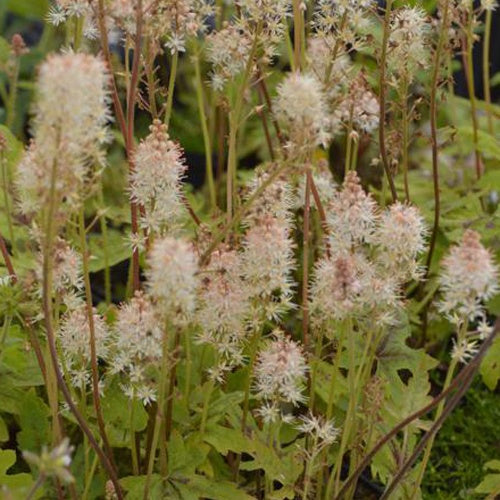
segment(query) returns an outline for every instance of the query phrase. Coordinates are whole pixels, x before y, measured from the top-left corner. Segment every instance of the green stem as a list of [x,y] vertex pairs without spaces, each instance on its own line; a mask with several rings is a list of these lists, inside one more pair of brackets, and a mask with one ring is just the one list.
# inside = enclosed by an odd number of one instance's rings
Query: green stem
[[5,156],[3,149],[0,153],[0,161],[2,173],[2,185],[4,198],[5,212],[7,220],[10,241],[13,255],[16,255],[16,246],[14,236],[14,231],[13,227],[11,210],[9,200],[9,179],[7,169],[7,164]]
[[393,0],[387,0],[385,8],[383,39],[382,44],[382,50],[380,64],[380,72],[379,85],[380,101],[379,124],[379,146],[383,165],[391,192],[393,202],[397,201],[397,194],[389,164],[386,150],[385,137],[386,96],[387,85],[386,78],[386,62],[388,43],[390,32],[390,20]]
[[89,255],[87,245],[85,224],[84,209],[83,204],[80,209],[79,218],[79,225],[80,247],[82,258],[83,272],[86,302],[86,306],[89,335],[90,354],[92,381],[92,390],[93,402],[96,414],[99,430],[103,443],[106,452],[116,471],[116,467],[114,463],[112,449],[107,436],[102,410],[99,389],[99,378],[97,354],[94,317],[89,265]]
[[490,79],[490,64],[489,59],[491,39],[492,15],[492,10],[488,9],[486,13],[483,47],[483,85],[488,127],[488,131],[490,135],[494,134],[491,98]]
[[408,158],[409,138],[409,128],[408,105],[408,85],[405,77],[403,84],[402,99],[402,165],[404,180],[405,199],[408,203],[410,200],[409,183],[408,176],[409,162]]
[[6,121],[7,128],[11,129],[14,123],[16,111],[16,104],[18,88],[18,83],[20,64],[20,60],[18,56],[15,56],[14,68],[13,69],[11,79],[9,83],[9,91],[8,100],[6,104],[6,110],[7,114]]
[[200,433],[203,437],[206,429],[206,425],[208,417],[208,413],[210,401],[215,385],[215,381],[211,378],[208,383],[208,386],[206,390],[205,395],[201,418],[200,429]]
[[153,437],[148,459],[147,476],[143,496],[144,500],[148,500],[151,480],[160,433],[163,420],[163,415],[165,404],[165,397],[168,374],[168,360],[169,356],[168,349],[168,337],[167,324],[165,324],[162,343],[162,351],[161,368],[158,395],[158,401],[153,430]]
[[26,500],[30,500],[34,498],[35,494],[37,491],[43,484],[46,478],[46,476],[42,473],[40,473],[36,481],[28,493],[26,497]]
[[129,428],[130,438],[130,445],[132,460],[132,470],[134,475],[139,475],[139,468],[137,448],[136,444],[134,424],[135,410],[135,391],[134,391],[130,400],[129,411]]
[[195,73],[196,89],[198,104],[198,108],[200,117],[200,121],[203,137],[205,152],[206,174],[206,178],[208,183],[212,213],[217,209],[216,194],[213,171],[212,150],[207,121],[205,110],[205,106],[200,66],[199,56],[195,55],[194,59]]
[[471,110],[471,115],[473,130],[473,136],[475,159],[476,175],[478,180],[482,174],[482,166],[481,157],[478,144],[479,140],[478,136],[479,130],[477,115],[477,105],[475,93],[474,71],[473,64],[473,46],[474,42],[473,23],[474,16],[470,12],[468,23],[466,37],[466,49],[465,53],[466,59],[466,71],[465,71]]
[[177,72],[179,54],[178,51],[175,51],[172,57],[172,61],[170,69],[169,81],[168,85],[167,94],[167,101],[166,105],[164,122],[168,127],[170,123],[171,114],[172,110],[176,76]]
[[98,457],[95,453],[90,469],[85,485],[84,491],[82,495],[82,499],[80,500],[86,500],[88,497],[92,483],[93,477],[94,477],[97,466],[98,461]]
[[[108,230],[106,220],[106,215],[102,212],[99,217],[100,221],[100,227],[102,235],[103,241],[104,272],[105,292],[105,301],[108,306],[111,304],[112,297],[111,282],[111,275],[109,261],[109,245]],[[101,210],[104,206],[104,198],[102,184],[99,190],[99,203]]]

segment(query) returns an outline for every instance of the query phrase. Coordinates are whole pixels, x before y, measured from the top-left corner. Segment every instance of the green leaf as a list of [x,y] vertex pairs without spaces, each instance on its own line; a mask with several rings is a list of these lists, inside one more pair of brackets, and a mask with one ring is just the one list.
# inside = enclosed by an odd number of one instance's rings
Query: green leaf
[[49,409],[42,399],[37,396],[34,389],[30,389],[25,395],[20,406],[20,414],[19,418],[21,429],[17,436],[19,446],[22,450],[34,452],[39,452],[44,444],[48,444],[50,433],[49,417],[50,413]]
[[196,434],[191,435],[187,440],[175,429],[171,435],[168,448],[168,464],[170,473],[194,474],[197,468],[205,461],[210,450],[208,445],[200,441],[200,436]]
[[49,0],[7,0],[7,7],[11,12],[22,16],[29,17],[43,18],[46,14],[48,10],[49,4]]
[[254,450],[255,447],[253,441],[243,435],[241,431],[217,425],[213,425],[208,427],[204,436],[204,441],[210,444],[218,452],[223,455],[227,455],[231,451],[238,453],[249,453]]
[[489,389],[493,391],[496,387],[500,378],[500,336],[497,336],[488,350],[481,363],[480,369],[480,373],[484,382]]
[[0,442],[4,442],[8,440],[9,438],[8,430],[7,425],[6,425],[4,420],[0,417]]
[[24,498],[28,492],[33,483],[32,477],[28,474],[24,473],[10,475],[6,472],[16,463],[16,454],[14,450],[0,450],[0,485],[12,494],[9,496],[2,496],[2,498]]
[[[495,137],[485,132],[478,130],[478,150],[485,155],[496,159],[500,159],[500,146]],[[465,148],[470,153],[470,148],[474,143],[474,129],[470,126],[457,127],[457,144],[461,147]]]
[[[144,496],[144,492],[147,476],[128,476],[120,479],[120,484],[127,491],[126,500],[143,500]],[[160,500],[164,498],[162,492],[162,477],[158,474],[152,474],[151,479],[148,500]]]
[[212,500],[251,500],[254,498],[238,488],[235,484],[227,481],[213,480],[201,475],[195,474],[187,476],[177,476],[171,479],[181,494],[180,498],[194,498],[192,499],[206,498]]
[[[107,252],[108,266],[111,267],[130,258],[132,253],[131,245],[125,239],[121,232],[113,229],[108,229],[107,234]],[[102,234],[92,233],[89,238],[89,247],[91,255],[89,266],[90,272],[94,273],[103,270],[106,266],[106,252],[105,241]]]
[[[500,494],[500,460],[493,460],[488,462],[483,466],[487,470],[496,471],[496,473],[488,474],[484,477],[480,484],[476,487],[474,491],[481,494]],[[492,500],[495,497],[491,497]]]

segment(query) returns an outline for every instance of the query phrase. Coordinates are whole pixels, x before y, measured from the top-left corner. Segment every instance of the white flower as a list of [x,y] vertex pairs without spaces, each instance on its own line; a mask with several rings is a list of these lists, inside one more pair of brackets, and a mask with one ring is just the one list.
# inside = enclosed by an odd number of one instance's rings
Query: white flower
[[155,242],[148,256],[148,268],[146,273],[148,280],[148,289],[152,297],[158,300],[161,313],[171,321],[175,323],[181,323],[192,318],[195,310],[196,290],[198,285],[196,275],[198,271],[197,260],[192,245],[187,241],[170,237],[166,237]]
[[260,351],[254,370],[255,382],[255,391],[258,397],[270,402],[275,401],[287,402],[297,405],[305,400],[303,393],[306,375],[308,368],[302,349],[297,343],[285,337],[281,331],[274,331],[275,339],[270,342],[268,346]]
[[327,220],[330,231],[330,243],[333,250],[338,249],[349,249],[370,239],[376,227],[377,216],[376,209],[376,204],[370,194],[366,194],[360,184],[359,178],[355,172],[348,172],[345,178],[342,191],[338,193],[331,203],[328,208]]
[[460,244],[452,247],[442,262],[442,270],[440,281],[443,298],[439,306],[440,311],[449,317],[456,313],[459,317],[473,319],[483,314],[483,303],[493,296],[498,290],[498,267],[494,262],[491,254],[480,242],[480,237],[478,233],[472,230],[467,230],[464,234]]
[[452,358],[464,364],[468,362],[478,351],[478,345],[477,341],[469,341],[465,339],[457,343],[453,338]]
[[330,116],[328,110],[328,105],[320,83],[313,74],[290,73],[278,87],[274,107],[277,118],[286,128],[292,145],[301,148],[306,147],[310,148],[320,144],[326,145],[330,138]]
[[183,213],[182,194],[181,182],[186,169],[181,148],[169,139],[166,125],[155,119],[150,128],[150,134],[138,146],[134,156],[135,167],[131,175],[131,199],[145,207],[146,216],[141,216],[141,225],[151,231],[160,233],[167,228],[172,229]]

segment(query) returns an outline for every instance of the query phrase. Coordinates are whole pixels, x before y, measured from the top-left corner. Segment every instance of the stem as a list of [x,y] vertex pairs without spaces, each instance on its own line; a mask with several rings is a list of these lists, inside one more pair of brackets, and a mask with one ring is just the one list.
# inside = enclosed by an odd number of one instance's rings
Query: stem
[[465,39],[465,57],[466,59],[465,72],[471,110],[471,115],[473,130],[473,136],[476,173],[477,179],[480,179],[482,172],[482,168],[481,155],[478,146],[478,129],[477,108],[475,90],[473,59],[473,45],[474,41],[473,24],[473,15],[470,13],[468,22],[467,31]]
[[[241,426],[241,431],[245,435],[247,418],[249,413],[250,403],[250,393],[253,370],[255,365],[259,344],[262,334],[262,330],[260,329],[255,331],[250,343],[250,358],[248,368],[248,375],[245,382],[245,387]],[[241,455],[238,455],[235,461],[234,470],[234,479],[237,480],[239,472],[239,467],[241,460]]]
[[309,268],[309,248],[310,226],[310,213],[311,173],[310,168],[308,165],[306,169],[305,206],[304,204],[303,236],[302,287],[302,338],[304,346],[307,352],[309,340],[309,307],[308,300]]
[[2,173],[2,184],[6,217],[7,219],[8,228],[10,241],[13,254],[15,254],[15,242],[12,218],[9,200],[9,180],[8,176],[7,165],[3,149],[0,152],[0,161]]
[[488,131],[490,135],[494,134],[491,99],[490,78],[490,65],[489,58],[491,39],[492,15],[492,10],[486,10],[485,28],[483,46],[483,85],[488,127]]
[[153,429],[153,433],[151,445],[149,452],[147,474],[143,496],[144,500],[148,500],[152,473],[153,471],[156,452],[163,420],[163,415],[165,404],[165,398],[166,386],[168,375],[168,359],[169,355],[168,350],[168,340],[167,323],[163,331],[162,351],[161,368],[158,395],[158,402]]
[[129,422],[130,430],[129,428],[130,436],[130,443],[132,462],[132,470],[134,475],[139,475],[138,451],[137,449],[135,435],[134,427],[135,405],[135,391],[134,391],[130,400],[129,415]]
[[[57,351],[52,321],[52,300],[51,296],[52,288],[52,256],[54,232],[53,222],[56,208],[55,191],[55,187],[57,175],[57,160],[54,158],[51,174],[49,203],[47,211],[43,257],[42,303],[44,316],[44,320],[47,337],[47,342],[53,371],[47,370],[47,376],[50,385],[53,375],[55,374],[57,384],[62,392],[70,410],[73,414],[82,430],[87,437],[91,445],[99,457],[102,465],[112,482],[119,500],[123,500],[123,495],[114,466],[100,447],[88,425],[73,401],[70,392],[59,367]],[[56,432],[59,426],[57,417],[55,420]]]
[[203,437],[205,430],[208,417],[208,412],[210,400],[215,386],[215,383],[213,379],[210,379],[208,387],[206,391],[202,411],[200,427],[200,433]]
[[[111,282],[111,278],[109,262],[109,247],[108,230],[106,221],[106,217],[105,213],[101,213],[99,217],[100,221],[100,227],[103,239],[104,272],[105,292],[105,301],[108,306],[111,304],[112,299]],[[99,191],[99,202],[101,207],[104,207],[104,201],[102,185],[101,184]]]
[[[127,128],[126,141],[127,157],[129,161],[129,173],[133,174],[135,167],[133,160],[134,142],[135,107],[138,82],[139,80],[143,22],[142,11],[142,0],[138,0],[136,10],[136,30],[132,74],[127,99]],[[138,248],[134,248],[132,254],[133,290],[136,291],[140,289],[140,273],[139,252]],[[138,220],[138,205],[131,199],[131,222],[133,235],[137,235],[139,231]]]
[[87,480],[86,479],[85,487],[84,491],[82,495],[82,500],[86,500],[89,494],[90,489],[92,484],[92,480],[94,476],[98,461],[98,457],[96,454],[92,463],[90,469]]
[[391,173],[386,150],[385,139],[385,120],[386,106],[385,102],[386,98],[386,88],[387,84],[386,79],[386,61],[388,42],[390,31],[390,19],[393,0],[387,0],[385,9],[384,24],[381,59],[380,64],[380,69],[379,90],[380,94],[379,131],[379,144],[382,162],[387,178],[391,192],[393,202],[397,201],[397,194],[393,178]]
[[16,110],[16,104],[18,87],[18,83],[20,64],[20,60],[18,56],[15,56],[14,68],[12,73],[12,77],[9,83],[9,92],[8,99],[6,103],[6,124],[7,128],[11,129],[14,123]]
[[165,111],[165,115],[164,122],[168,127],[170,123],[171,116],[173,104],[173,99],[178,63],[179,54],[176,49],[172,57],[167,94],[167,101]]
[[33,499],[36,492],[43,484],[45,482],[46,476],[42,473],[40,473],[36,481],[28,493],[25,500],[29,500]]
[[241,84],[237,89],[236,101],[233,108],[229,114],[229,138],[227,168],[227,214],[228,224],[230,224],[233,216],[233,200],[236,194],[237,166],[237,134],[240,124],[241,114],[243,106],[246,87],[250,78],[254,62],[254,58],[261,29],[260,24],[257,28]]
[[89,340],[91,359],[92,387],[92,396],[100,434],[103,441],[104,448],[110,460],[115,468],[117,467],[114,463],[112,449],[109,442],[105,428],[105,424],[102,412],[99,390],[99,378],[96,345],[95,329],[91,287],[90,278],[88,253],[86,237],[83,205],[80,210],[79,219],[80,247],[82,255],[83,272],[85,291],[87,316],[90,336]]
[[300,71],[302,67],[302,62],[301,58],[302,48],[303,24],[303,14],[301,8],[301,0],[293,0],[293,6],[294,28],[294,67],[295,71]]
[[442,22],[440,27],[438,40],[434,56],[433,70],[432,75],[430,101],[430,122],[431,134],[432,156],[432,164],[434,195],[434,219],[426,265],[426,272],[422,282],[425,282],[429,274],[433,256],[439,227],[440,211],[440,200],[439,177],[437,125],[437,93],[439,85],[439,79],[441,63],[441,57],[448,32],[449,0],[444,0],[444,4]]
[[351,434],[351,430],[355,420],[355,414],[357,398],[356,389],[355,350],[355,346],[354,337],[351,320],[348,320],[347,330],[348,342],[348,351],[349,365],[348,369],[349,397],[348,409],[344,423],[344,428],[342,435],[339,453],[336,460],[335,465],[329,480],[327,488],[327,497],[331,499],[331,488],[333,485],[334,475],[335,481],[334,492],[338,491],[340,483],[340,476],[342,468],[343,455],[346,450]]
[[205,152],[206,178],[208,183],[212,213],[213,211],[214,213],[217,207],[216,194],[213,171],[212,150],[207,121],[205,110],[205,107],[199,57],[197,53],[194,58],[195,74],[196,89],[198,104],[198,108],[200,117],[200,121],[203,137]]
[[410,202],[410,196],[408,176],[409,161],[408,158],[409,136],[409,128],[408,105],[408,84],[405,76],[403,83],[402,100],[402,162],[404,181],[404,186],[406,202]]

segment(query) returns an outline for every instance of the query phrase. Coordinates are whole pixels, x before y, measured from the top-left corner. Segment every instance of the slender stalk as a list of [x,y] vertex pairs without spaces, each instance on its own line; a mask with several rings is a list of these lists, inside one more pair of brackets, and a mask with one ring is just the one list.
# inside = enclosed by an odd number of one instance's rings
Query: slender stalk
[[35,495],[38,490],[43,484],[45,482],[46,476],[42,473],[40,473],[37,479],[31,488],[26,497],[26,500],[30,500],[34,498]]
[[[142,0],[138,0],[136,10],[136,27],[134,53],[132,68],[132,72],[127,99],[127,130],[126,141],[127,157],[129,161],[129,172],[133,173],[135,166],[133,161],[134,147],[135,104],[140,70],[141,49],[142,41],[143,13]],[[133,279],[133,291],[139,290],[140,286],[140,273],[139,250],[137,247],[133,249],[132,257]],[[131,218],[132,232],[135,236],[139,232],[138,217],[138,207],[135,201],[131,200]]]
[[134,426],[135,408],[135,391],[134,391],[130,400],[129,405],[129,421],[130,443],[132,462],[132,470],[134,475],[139,475],[138,451],[137,448],[136,443]]
[[300,71],[302,68],[302,60],[301,56],[302,50],[303,26],[303,13],[301,7],[301,0],[293,0],[294,33],[294,67],[295,71]]
[[176,49],[172,56],[167,94],[167,101],[165,111],[164,123],[169,127],[172,110],[173,104],[173,99],[175,87],[175,82],[177,73],[179,54]]
[[409,127],[408,104],[408,85],[406,77],[404,77],[402,85],[402,114],[402,167],[404,179],[404,186],[406,202],[410,202],[410,196],[408,175],[409,163],[408,157],[409,139]]
[[465,72],[471,110],[471,114],[473,133],[474,152],[476,173],[477,179],[480,179],[482,172],[482,166],[481,155],[478,144],[479,140],[478,136],[479,132],[479,128],[477,116],[477,107],[475,91],[473,50],[474,38],[473,28],[474,16],[470,11],[467,26],[467,30],[464,42],[465,45],[464,50],[466,64],[465,65]]
[[[90,428],[73,401],[71,394],[65,382],[59,366],[55,337],[52,320],[52,275],[53,271],[52,264],[52,256],[54,233],[54,228],[53,224],[56,207],[55,192],[55,187],[57,175],[57,160],[54,160],[51,171],[49,204],[47,208],[46,226],[44,233],[42,274],[43,272],[42,289],[42,303],[48,348],[53,369],[47,371],[48,381],[52,380],[54,374],[56,378],[56,384],[62,392],[71,412],[74,416],[99,458],[103,467],[106,471],[114,486],[116,494],[119,500],[123,500],[123,495],[114,466],[110,461],[97,442]],[[58,428],[59,423],[56,417],[54,425]]]
[[[111,281],[111,275],[109,261],[109,245],[108,230],[106,220],[106,216],[104,212],[101,212],[99,216],[100,223],[100,227],[103,240],[104,273],[105,297],[106,305],[110,305],[112,300]],[[101,184],[99,191],[99,201],[100,207],[104,207],[104,199],[102,186]]]
[[482,66],[483,76],[483,82],[484,98],[486,106],[486,110],[488,129],[490,135],[494,134],[491,97],[490,78],[490,51],[491,39],[492,17],[492,10],[488,9],[486,12],[484,37],[483,44],[483,62]]
[[11,258],[6,245],[5,241],[3,237],[0,232],[0,250],[2,254],[4,261],[6,267],[9,274],[14,282],[17,281],[17,278],[13,267]]
[[357,400],[356,381],[355,358],[355,341],[353,333],[351,320],[348,320],[347,330],[348,342],[348,369],[349,401],[338,455],[327,486],[327,496],[331,499],[331,489],[334,485],[334,492],[338,491],[340,483],[340,476],[342,468],[343,457],[348,445],[351,435],[351,431],[355,422],[355,413]]
[[310,206],[311,184],[311,176],[310,167],[306,166],[306,176],[305,199],[303,219],[303,230],[302,273],[302,339],[305,349],[307,350],[309,342],[309,303],[308,299],[309,285],[309,254],[310,220]]
[[382,162],[391,192],[393,202],[397,200],[397,194],[394,182],[390,168],[386,149],[385,138],[386,93],[387,82],[386,81],[386,60],[390,30],[390,19],[393,2],[393,0],[387,0],[385,8],[384,25],[381,59],[379,66],[380,68],[379,86],[380,100],[379,125],[379,144]]
[[236,193],[237,167],[237,135],[240,124],[245,92],[247,86],[250,79],[261,28],[260,24],[257,28],[252,46],[241,83],[237,88],[236,99],[234,105],[229,114],[229,137],[227,167],[227,216],[228,224],[230,224],[233,216],[233,203]]
[[439,31],[438,40],[434,55],[430,95],[430,123],[431,135],[432,157],[432,165],[434,196],[434,220],[426,263],[426,273],[423,282],[427,279],[429,274],[435,247],[440,218],[440,199],[438,150],[437,125],[437,95],[439,84],[441,61],[446,39],[448,35],[449,13],[449,0],[444,0],[442,20]]
[[154,42],[149,36],[147,41],[146,60],[146,73],[148,92],[149,110],[153,119],[153,120],[158,118],[158,112],[156,98],[156,88],[155,65],[155,55]]
[[215,185],[214,180],[212,154],[212,149],[205,110],[205,107],[199,57],[197,53],[194,57],[196,91],[198,103],[198,107],[205,151],[205,155],[206,177],[208,185],[212,212],[215,212],[217,205]]
[[148,459],[147,474],[143,496],[144,500],[149,500],[149,493],[154,465],[156,452],[160,435],[161,428],[163,421],[165,405],[166,388],[168,376],[168,361],[169,357],[168,340],[168,331],[167,324],[165,324],[162,343],[162,355],[160,377],[158,393],[158,401],[156,413],[153,426],[151,446],[149,451],[149,455],[146,455]]
[[84,216],[84,209],[82,205],[80,210],[79,219],[80,247],[82,258],[83,271],[86,301],[87,317],[90,335],[89,340],[91,360],[92,388],[92,396],[100,434],[107,454],[111,462],[114,464],[113,453],[106,432],[104,419],[102,413],[99,389],[99,379],[95,331],[94,316],[90,278],[88,248],[87,250],[85,223]]
[[9,90],[8,99],[6,103],[6,126],[11,130],[14,123],[16,111],[16,105],[18,89],[18,83],[20,64],[20,57],[15,55],[14,60],[14,66],[9,84]]

